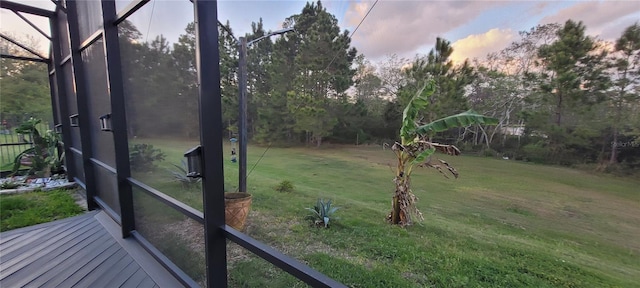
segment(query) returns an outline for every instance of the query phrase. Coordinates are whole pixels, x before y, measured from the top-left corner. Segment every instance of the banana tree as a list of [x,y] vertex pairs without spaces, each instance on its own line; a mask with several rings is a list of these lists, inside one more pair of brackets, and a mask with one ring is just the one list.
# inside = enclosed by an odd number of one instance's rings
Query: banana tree
[[46,177],[53,172],[58,172],[62,169],[62,165],[64,157],[64,151],[59,157],[56,153],[61,140],[59,135],[55,132],[50,130],[41,135],[36,126],[41,123],[40,119],[32,118],[24,122],[14,131],[19,134],[28,135],[33,144],[33,146],[19,153],[15,158],[11,174],[15,175],[23,165],[31,168],[26,174],[35,175],[39,177]]
[[417,122],[419,111],[425,108],[429,103],[428,98],[435,92],[435,85],[433,81],[426,81],[409,102],[403,112],[402,125],[400,131],[401,142],[396,142],[391,148],[397,157],[396,175],[394,181],[396,187],[392,203],[392,210],[387,218],[393,224],[404,225],[411,225],[414,220],[423,220],[422,214],[416,207],[417,197],[411,192],[411,174],[415,166],[435,168],[447,178],[447,171],[457,178],[458,174],[457,170],[445,161],[440,159],[436,162],[432,162],[431,156],[437,151],[449,155],[460,155],[460,150],[452,145],[439,144],[430,141],[430,137],[435,133],[458,127],[464,127],[475,124],[488,125],[494,125],[498,123],[497,119],[481,115],[471,110],[458,114],[450,116],[422,125]]

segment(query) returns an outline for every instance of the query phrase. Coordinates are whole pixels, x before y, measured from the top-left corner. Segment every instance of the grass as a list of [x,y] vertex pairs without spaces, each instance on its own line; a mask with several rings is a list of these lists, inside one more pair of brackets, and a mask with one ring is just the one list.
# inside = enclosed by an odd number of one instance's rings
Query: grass
[[[393,153],[380,148],[343,146],[318,149],[290,148],[271,148],[248,178],[248,191],[254,195],[252,209],[246,233],[352,287],[459,287],[474,286],[525,287],[632,287],[640,283],[640,215],[640,193],[636,192],[640,181],[559,167],[553,167],[479,157],[442,157],[461,172],[461,178],[454,180],[445,179],[435,170],[418,169],[412,176],[413,191],[420,199],[418,205],[426,217],[423,223],[406,228],[389,226],[384,220],[389,210],[393,188],[392,177]],[[266,287],[304,286],[293,278],[243,250],[230,245],[228,251],[231,286],[250,287],[255,284]],[[183,153],[193,144],[178,141],[156,140],[147,142],[167,153],[167,159],[155,173],[134,175],[138,179],[198,209],[203,209],[200,190],[184,190],[162,170],[172,163],[178,164]],[[308,212],[304,208],[313,206],[318,198],[331,198],[336,206],[341,207],[336,216],[341,217],[328,229],[317,229],[304,219]],[[225,161],[225,190],[235,191],[237,184],[237,164]],[[265,148],[249,146],[248,160],[249,171]],[[296,188],[293,192],[278,192],[273,189],[284,180],[290,181]],[[168,210],[161,206],[156,212],[146,211],[149,215]]]
[[53,190],[46,192],[31,192],[22,194],[6,195],[0,195],[0,232],[47,222],[82,214],[84,209],[78,206],[68,190]]

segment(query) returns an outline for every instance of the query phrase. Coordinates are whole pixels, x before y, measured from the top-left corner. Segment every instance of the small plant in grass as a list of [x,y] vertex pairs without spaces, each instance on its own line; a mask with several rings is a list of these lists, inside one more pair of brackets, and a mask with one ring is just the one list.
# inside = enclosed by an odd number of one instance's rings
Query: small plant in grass
[[304,208],[313,213],[306,218],[314,221],[315,226],[320,226],[324,225],[325,228],[328,228],[329,223],[331,219],[336,219],[338,218],[333,216],[339,207],[332,206],[332,202],[330,199],[325,201],[324,199],[318,199],[316,205],[312,208]]
[[130,149],[130,163],[132,170],[142,172],[148,172],[154,170],[156,166],[155,162],[164,160],[166,156],[161,150],[153,147],[153,145],[147,144],[134,144]]
[[180,162],[182,166],[173,164],[174,167],[179,170],[169,170],[174,180],[175,181],[180,182],[185,189],[192,189],[198,187],[201,182],[201,178],[187,177],[188,172],[187,165],[184,160]]
[[7,180],[9,181],[2,182],[2,184],[0,184],[0,189],[15,189],[20,187],[23,186],[23,183],[18,182],[11,180]]
[[293,192],[295,188],[292,182],[288,180],[283,180],[277,185],[273,188],[278,192],[282,192],[284,193]]

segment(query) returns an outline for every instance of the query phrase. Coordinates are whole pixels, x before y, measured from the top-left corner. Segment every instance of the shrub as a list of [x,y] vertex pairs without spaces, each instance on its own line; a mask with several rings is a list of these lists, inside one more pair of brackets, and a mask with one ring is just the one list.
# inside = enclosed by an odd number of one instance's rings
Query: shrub
[[0,189],[15,189],[20,187],[24,185],[23,184],[19,182],[16,182],[12,180],[7,180],[9,181],[2,182],[2,184],[0,184]]
[[494,150],[490,148],[486,148],[482,150],[482,155],[485,157],[497,157],[497,152]]
[[293,192],[295,188],[292,182],[287,180],[283,180],[277,185],[273,188],[278,192],[282,192],[284,193],[287,192]]
[[522,147],[523,157],[527,160],[536,163],[546,163],[549,159],[549,149],[540,144],[536,144],[532,143],[526,145]]
[[154,162],[159,161],[163,161],[166,155],[159,149],[153,147],[153,145],[147,144],[134,144],[130,149],[130,163],[132,170],[142,172],[148,172],[153,170],[157,167]]
[[324,224],[324,227],[327,228],[331,219],[337,219],[337,217],[333,217],[333,215],[340,207],[332,207],[332,202],[330,199],[326,201],[323,199],[318,199],[316,205],[312,208],[305,208],[313,213],[306,218],[314,221],[315,226],[320,226]]

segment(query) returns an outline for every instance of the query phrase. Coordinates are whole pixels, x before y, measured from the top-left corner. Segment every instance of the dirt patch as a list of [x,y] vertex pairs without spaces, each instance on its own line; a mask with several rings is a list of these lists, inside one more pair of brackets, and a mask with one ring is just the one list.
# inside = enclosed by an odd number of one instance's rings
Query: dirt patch
[[162,226],[163,228],[163,233],[161,234],[169,233],[177,235],[180,239],[184,240],[188,248],[193,251],[205,251],[204,234],[204,230],[203,225],[190,218],[185,219],[185,220],[177,222]]
[[291,230],[298,229],[305,229],[310,223],[296,218],[292,219],[278,219],[266,213],[251,210],[246,228],[244,232],[251,237],[267,244],[284,254],[297,259],[302,262],[307,263],[301,259],[306,255],[317,253],[323,253],[334,257],[343,259],[353,263],[363,265],[368,268],[372,268],[373,264],[370,260],[349,254],[345,251],[336,249],[324,243],[317,241],[313,241],[312,237],[306,237],[300,233],[295,233]]
[[[334,257],[343,259],[355,264],[363,265],[370,269],[374,267],[373,262],[365,258],[349,254],[345,251],[336,249],[324,243],[316,241],[310,240],[299,233],[293,233],[292,228],[303,226],[308,224],[297,219],[290,219],[283,221],[279,219],[275,219],[270,215],[256,211],[251,211],[249,215],[244,233],[251,237],[267,244],[283,254],[295,258],[304,263],[309,264],[301,259],[306,255],[317,253],[323,253]],[[187,219],[162,226],[162,230],[161,235],[173,234],[178,236],[190,250],[204,254],[205,249],[203,225],[192,219],[188,218]],[[227,241],[227,259],[230,270],[235,266],[235,264],[252,258],[257,256],[235,243]]]

